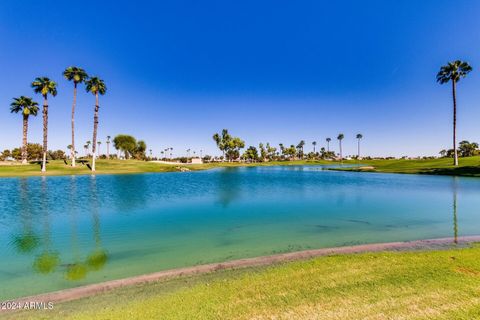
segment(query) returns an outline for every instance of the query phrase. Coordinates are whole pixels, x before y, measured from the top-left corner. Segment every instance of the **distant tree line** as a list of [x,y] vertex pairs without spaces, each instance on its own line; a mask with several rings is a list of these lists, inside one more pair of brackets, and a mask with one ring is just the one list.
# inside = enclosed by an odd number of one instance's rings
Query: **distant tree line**
[[[41,161],[43,156],[43,148],[40,144],[36,143],[28,143],[25,149],[27,153],[27,157],[26,160],[31,161]],[[23,159],[22,148],[15,148],[11,150],[7,149],[3,150],[0,154],[0,161],[4,161],[10,159],[18,160],[18,161]],[[47,160],[58,160],[65,159],[66,156],[64,150],[48,150],[47,155]]]
[[[327,159],[336,159],[343,160],[342,145],[342,141],[345,136],[341,132],[337,137],[340,152],[337,156],[330,148],[331,138],[326,138],[327,147],[322,147],[317,151],[317,141],[312,142],[313,151],[307,153],[305,150],[306,143],[303,139],[297,144],[292,144],[286,147],[283,143],[279,143],[278,148],[273,146],[269,142],[265,143],[259,143],[258,148],[255,146],[249,146],[242,154],[241,151],[245,146],[245,142],[238,137],[232,136],[227,129],[223,129],[220,133],[214,133],[213,139],[222,153],[221,160],[232,161],[263,162],[270,161],[304,160]],[[357,154],[352,158],[360,158],[360,142],[363,137],[362,133],[356,135],[358,149]]]
[[[458,147],[457,150],[457,155],[460,157],[469,157],[474,156],[480,154],[479,146],[478,143],[474,142],[470,142],[466,140],[460,142]],[[453,149],[447,149],[449,150],[442,149],[439,153],[441,157],[446,157],[451,158],[455,157],[455,153]]]

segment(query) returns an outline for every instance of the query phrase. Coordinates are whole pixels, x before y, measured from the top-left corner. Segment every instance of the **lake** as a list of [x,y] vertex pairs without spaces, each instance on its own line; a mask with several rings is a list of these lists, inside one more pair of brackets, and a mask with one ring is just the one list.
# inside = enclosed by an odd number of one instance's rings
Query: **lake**
[[319,166],[276,166],[260,167],[228,168],[194,172],[145,174],[12,178],[0,178],[0,300],[41,293],[168,269],[249,257],[316,248],[372,243],[460,236],[480,234],[480,179],[439,176],[342,172],[324,170]]

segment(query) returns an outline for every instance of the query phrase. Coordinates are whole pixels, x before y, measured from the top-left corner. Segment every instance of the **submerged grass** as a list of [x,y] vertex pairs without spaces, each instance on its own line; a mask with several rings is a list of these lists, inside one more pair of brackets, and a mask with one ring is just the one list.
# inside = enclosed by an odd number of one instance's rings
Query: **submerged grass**
[[21,312],[5,315],[7,319],[306,319],[479,319],[480,312],[480,246],[474,246],[469,248],[413,252],[391,252],[337,255],[281,264],[268,267],[223,271],[210,274],[182,278],[125,288],[88,298],[56,305],[54,310]]

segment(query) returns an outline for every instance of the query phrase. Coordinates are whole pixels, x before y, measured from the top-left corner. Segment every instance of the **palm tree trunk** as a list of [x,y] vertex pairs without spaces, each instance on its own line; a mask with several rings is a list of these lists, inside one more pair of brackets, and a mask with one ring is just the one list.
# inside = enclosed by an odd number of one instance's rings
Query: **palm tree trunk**
[[327,140],[327,151],[329,154],[329,142]]
[[454,236],[454,243],[457,244],[458,242],[458,230],[457,211],[457,177],[454,177],[453,186],[453,216]]
[[340,160],[341,164],[343,162],[342,149],[342,144],[340,139],[339,144],[340,156]]
[[360,159],[360,139],[358,139],[358,144],[357,148],[358,150],[357,154],[357,158]]
[[46,94],[44,97],[43,112],[43,152],[42,167],[41,171],[46,173],[46,161],[48,146],[48,102]]
[[109,158],[109,146],[110,142],[107,142],[107,161]]
[[458,154],[456,144],[456,115],[457,111],[456,100],[456,82],[454,79],[452,82],[452,86],[453,106],[453,139],[454,159],[454,166],[458,166]]
[[95,171],[96,151],[97,139],[98,119],[99,103],[98,94],[97,92],[95,96],[96,102],[95,101],[94,121],[93,136],[92,155],[92,171]]
[[71,148],[71,166],[74,167],[76,166],[75,161],[75,141],[74,124],[75,126],[74,119],[76,103],[77,89],[77,84],[78,83],[74,82],[74,88],[73,99],[71,117],[71,131],[72,129],[71,135],[72,139]]
[[23,115],[23,132],[22,151],[22,164],[26,164],[27,162],[27,141],[28,123],[28,115]]

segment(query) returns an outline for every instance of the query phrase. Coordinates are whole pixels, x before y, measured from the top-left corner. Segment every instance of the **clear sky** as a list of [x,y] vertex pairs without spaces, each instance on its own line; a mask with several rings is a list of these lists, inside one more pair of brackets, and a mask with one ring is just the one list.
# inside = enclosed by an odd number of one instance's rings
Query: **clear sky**
[[[363,152],[372,155],[419,155],[434,154],[451,145],[451,89],[449,85],[439,86],[434,79],[440,66],[450,60],[461,59],[469,62],[475,70],[458,86],[458,138],[480,142],[480,0],[312,1],[251,0],[235,1],[11,1],[0,1],[0,100],[4,110],[0,115],[0,148],[10,148],[21,145],[21,116],[8,113],[12,96],[34,95],[29,83],[37,76],[47,76],[58,82],[58,96],[50,100],[49,147],[65,149],[70,142],[70,114],[73,85],[62,78],[64,68],[71,65],[83,67],[90,75],[98,75],[106,81],[108,92],[101,100],[99,138],[105,142],[105,136],[126,133],[145,140],[156,155],[165,147],[173,147],[176,154],[184,154],[187,148],[218,154],[211,135],[225,127],[246,141],[247,146],[261,142],[295,144],[302,139],[306,140],[309,150],[314,139],[323,147],[326,136],[334,138],[341,132],[345,134],[344,154],[355,154],[355,133],[364,134]],[[77,112],[77,147],[92,139],[94,97],[79,89]],[[29,135],[30,142],[42,142],[42,122],[40,116],[31,120]]]

